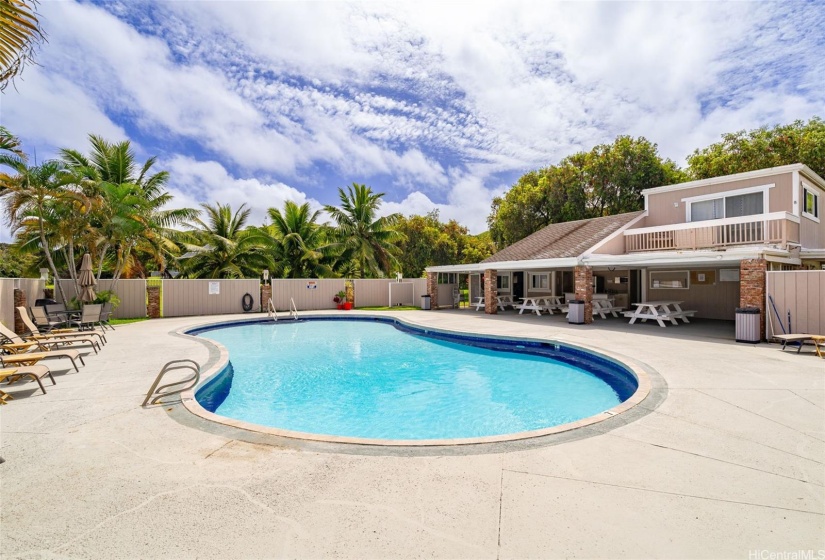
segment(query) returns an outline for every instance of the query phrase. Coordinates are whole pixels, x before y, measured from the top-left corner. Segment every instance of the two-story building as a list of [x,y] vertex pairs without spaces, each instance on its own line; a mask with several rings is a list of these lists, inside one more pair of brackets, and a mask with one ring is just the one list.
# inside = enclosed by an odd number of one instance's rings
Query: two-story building
[[766,271],[806,268],[825,269],[825,226],[822,222],[825,181],[807,166],[797,164],[653,188],[644,191],[644,211],[550,225],[476,264],[428,267],[428,291],[435,306],[450,305],[460,275],[468,275],[471,302],[485,296],[487,313],[496,313],[496,296],[507,295],[517,298],[545,295],[563,295],[585,301],[585,322],[592,322],[591,300],[609,297],[616,305],[630,310],[635,302],[678,300],[702,318],[733,320],[736,308],[749,306],[761,308],[764,332]]

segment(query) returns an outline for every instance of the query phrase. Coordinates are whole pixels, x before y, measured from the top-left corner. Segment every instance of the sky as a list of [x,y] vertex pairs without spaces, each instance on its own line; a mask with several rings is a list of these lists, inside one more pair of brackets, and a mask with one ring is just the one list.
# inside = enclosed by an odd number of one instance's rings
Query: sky
[[[492,198],[503,194],[522,174],[623,135],[642,136],[658,144],[661,155],[682,163],[693,150],[719,140],[722,133],[825,115],[825,2],[448,2],[358,2],[174,1],[88,2],[43,0],[38,9],[49,40],[39,52],[38,62],[0,96],[0,122],[21,138],[25,150],[42,162],[66,146],[88,152],[88,134],[131,141],[141,161],[157,155],[157,168],[168,170],[176,207],[218,202],[252,207],[252,224],[264,223],[266,210],[290,200],[317,208],[337,202],[338,189],[357,181],[385,194],[382,213],[422,214],[437,208],[442,219],[454,218],[476,233],[484,232]],[[9,241],[9,228],[0,225],[0,241]]]

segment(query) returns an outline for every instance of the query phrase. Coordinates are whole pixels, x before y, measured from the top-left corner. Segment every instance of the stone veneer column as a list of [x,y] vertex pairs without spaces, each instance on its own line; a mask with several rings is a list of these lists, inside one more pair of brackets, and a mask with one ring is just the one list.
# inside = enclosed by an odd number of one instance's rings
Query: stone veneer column
[[766,334],[766,279],[767,263],[765,259],[761,258],[757,259],[745,259],[740,262],[740,296],[739,307],[757,307],[760,311],[760,339],[764,341]]
[[582,300],[585,302],[584,311],[584,320],[585,324],[589,324],[593,322],[592,304],[593,286],[593,275],[591,267],[581,265],[574,268],[575,286],[575,295],[577,300]]
[[147,300],[148,298],[147,313],[149,318],[161,318],[160,300],[160,292],[161,288],[158,286],[147,286]]
[[14,308],[15,306],[14,315],[14,330],[16,334],[26,334],[28,330],[22,320],[20,313],[17,309],[19,307],[27,308],[27,300],[25,292],[19,289],[14,289],[13,294]]
[[431,304],[431,309],[437,309],[438,305],[438,273],[434,272],[427,272],[426,281],[426,293],[430,296]]
[[489,269],[484,271],[484,287],[485,309],[485,314],[497,314],[498,305],[497,304],[497,271]]
[[260,291],[260,295],[261,307],[264,312],[268,311],[268,302],[272,296],[272,285],[266,282],[261,284]]

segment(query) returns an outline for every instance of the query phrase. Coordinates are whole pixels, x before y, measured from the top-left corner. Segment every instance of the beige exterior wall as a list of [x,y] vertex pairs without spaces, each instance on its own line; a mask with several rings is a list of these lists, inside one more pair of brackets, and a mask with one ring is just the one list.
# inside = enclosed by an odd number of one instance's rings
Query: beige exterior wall
[[[393,279],[364,279],[354,280],[355,296],[355,307],[367,307],[390,306],[398,304],[421,306],[421,296],[426,293],[426,278],[420,278],[410,279],[404,279],[400,285]],[[389,285],[393,283],[392,300],[391,302]],[[442,292],[439,286],[439,294]]]
[[[817,187],[814,182],[805,177],[801,177],[798,194],[798,198],[800,206],[800,242],[803,247],[809,249],[816,249],[825,248],[825,190]],[[806,187],[819,194],[818,206],[819,216],[819,222],[805,216],[802,212],[804,205],[804,191]]]
[[[725,320],[735,320],[735,310],[739,305],[739,281],[720,282],[720,269],[702,268],[693,270],[706,271],[715,270],[715,284],[702,285],[691,283],[688,289],[656,289],[650,288],[650,271],[655,273],[656,269],[648,269],[648,278],[647,301],[657,301],[668,300],[682,301],[681,307],[685,310],[697,310],[696,318],[701,318]],[[738,266],[726,267],[729,268],[738,270]]]
[[789,172],[775,175],[692,188],[648,195],[648,215],[643,224],[640,223],[632,227],[649,227],[686,223],[686,204],[681,199],[697,196],[720,193],[752,187],[774,184],[774,188],[769,190],[769,206],[765,212],[778,212],[782,211],[793,213],[793,172]]
[[[336,305],[332,298],[340,291],[345,291],[346,281],[342,279],[273,279],[272,284],[272,299],[277,310],[288,310],[290,305],[290,298],[293,298],[298,310],[314,310],[335,309]],[[312,281],[316,287],[312,289],[307,287]]]
[[[256,279],[246,280],[220,280],[198,279],[184,280],[162,280],[162,311],[164,317],[243,313],[242,298],[247,292],[253,299],[252,311],[256,312],[260,311],[260,281]],[[220,293],[216,295],[209,295],[209,282],[218,282]]]
[[438,300],[437,305],[440,306],[448,307],[453,305],[453,289],[458,287],[458,284],[438,284]]
[[[791,329],[793,333],[820,334],[825,334],[825,271],[783,271],[783,272],[767,272],[767,293],[773,300],[784,327],[787,331],[788,311],[791,316]],[[783,333],[769,300],[767,308],[768,335]]]

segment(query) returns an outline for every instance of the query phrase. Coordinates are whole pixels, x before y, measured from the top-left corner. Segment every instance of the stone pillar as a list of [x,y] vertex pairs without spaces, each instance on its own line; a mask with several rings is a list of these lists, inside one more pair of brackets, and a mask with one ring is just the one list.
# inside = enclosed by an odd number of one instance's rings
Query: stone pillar
[[23,322],[17,307],[27,307],[27,300],[26,295],[21,289],[14,289],[13,294],[14,308],[15,306],[14,315],[14,330],[16,334],[26,334],[28,330]]
[[766,279],[767,263],[765,259],[761,258],[757,259],[745,259],[740,262],[740,296],[739,307],[757,307],[760,311],[760,339],[764,341],[766,334]]
[[147,299],[148,297],[147,314],[150,319],[161,318],[160,286],[147,286]]
[[434,272],[427,272],[426,281],[426,292],[429,296],[430,294],[431,306],[432,309],[437,309],[438,305],[438,273]]
[[484,287],[485,309],[485,314],[497,314],[498,305],[497,296],[497,270],[484,270]]
[[593,286],[593,275],[591,267],[581,265],[575,267],[574,273],[575,281],[575,295],[577,300],[582,300],[585,302],[584,309],[584,320],[585,324],[589,324],[593,322],[592,304]]
[[268,311],[268,302],[272,296],[272,285],[266,282],[261,285],[260,292],[260,298],[262,311]]

